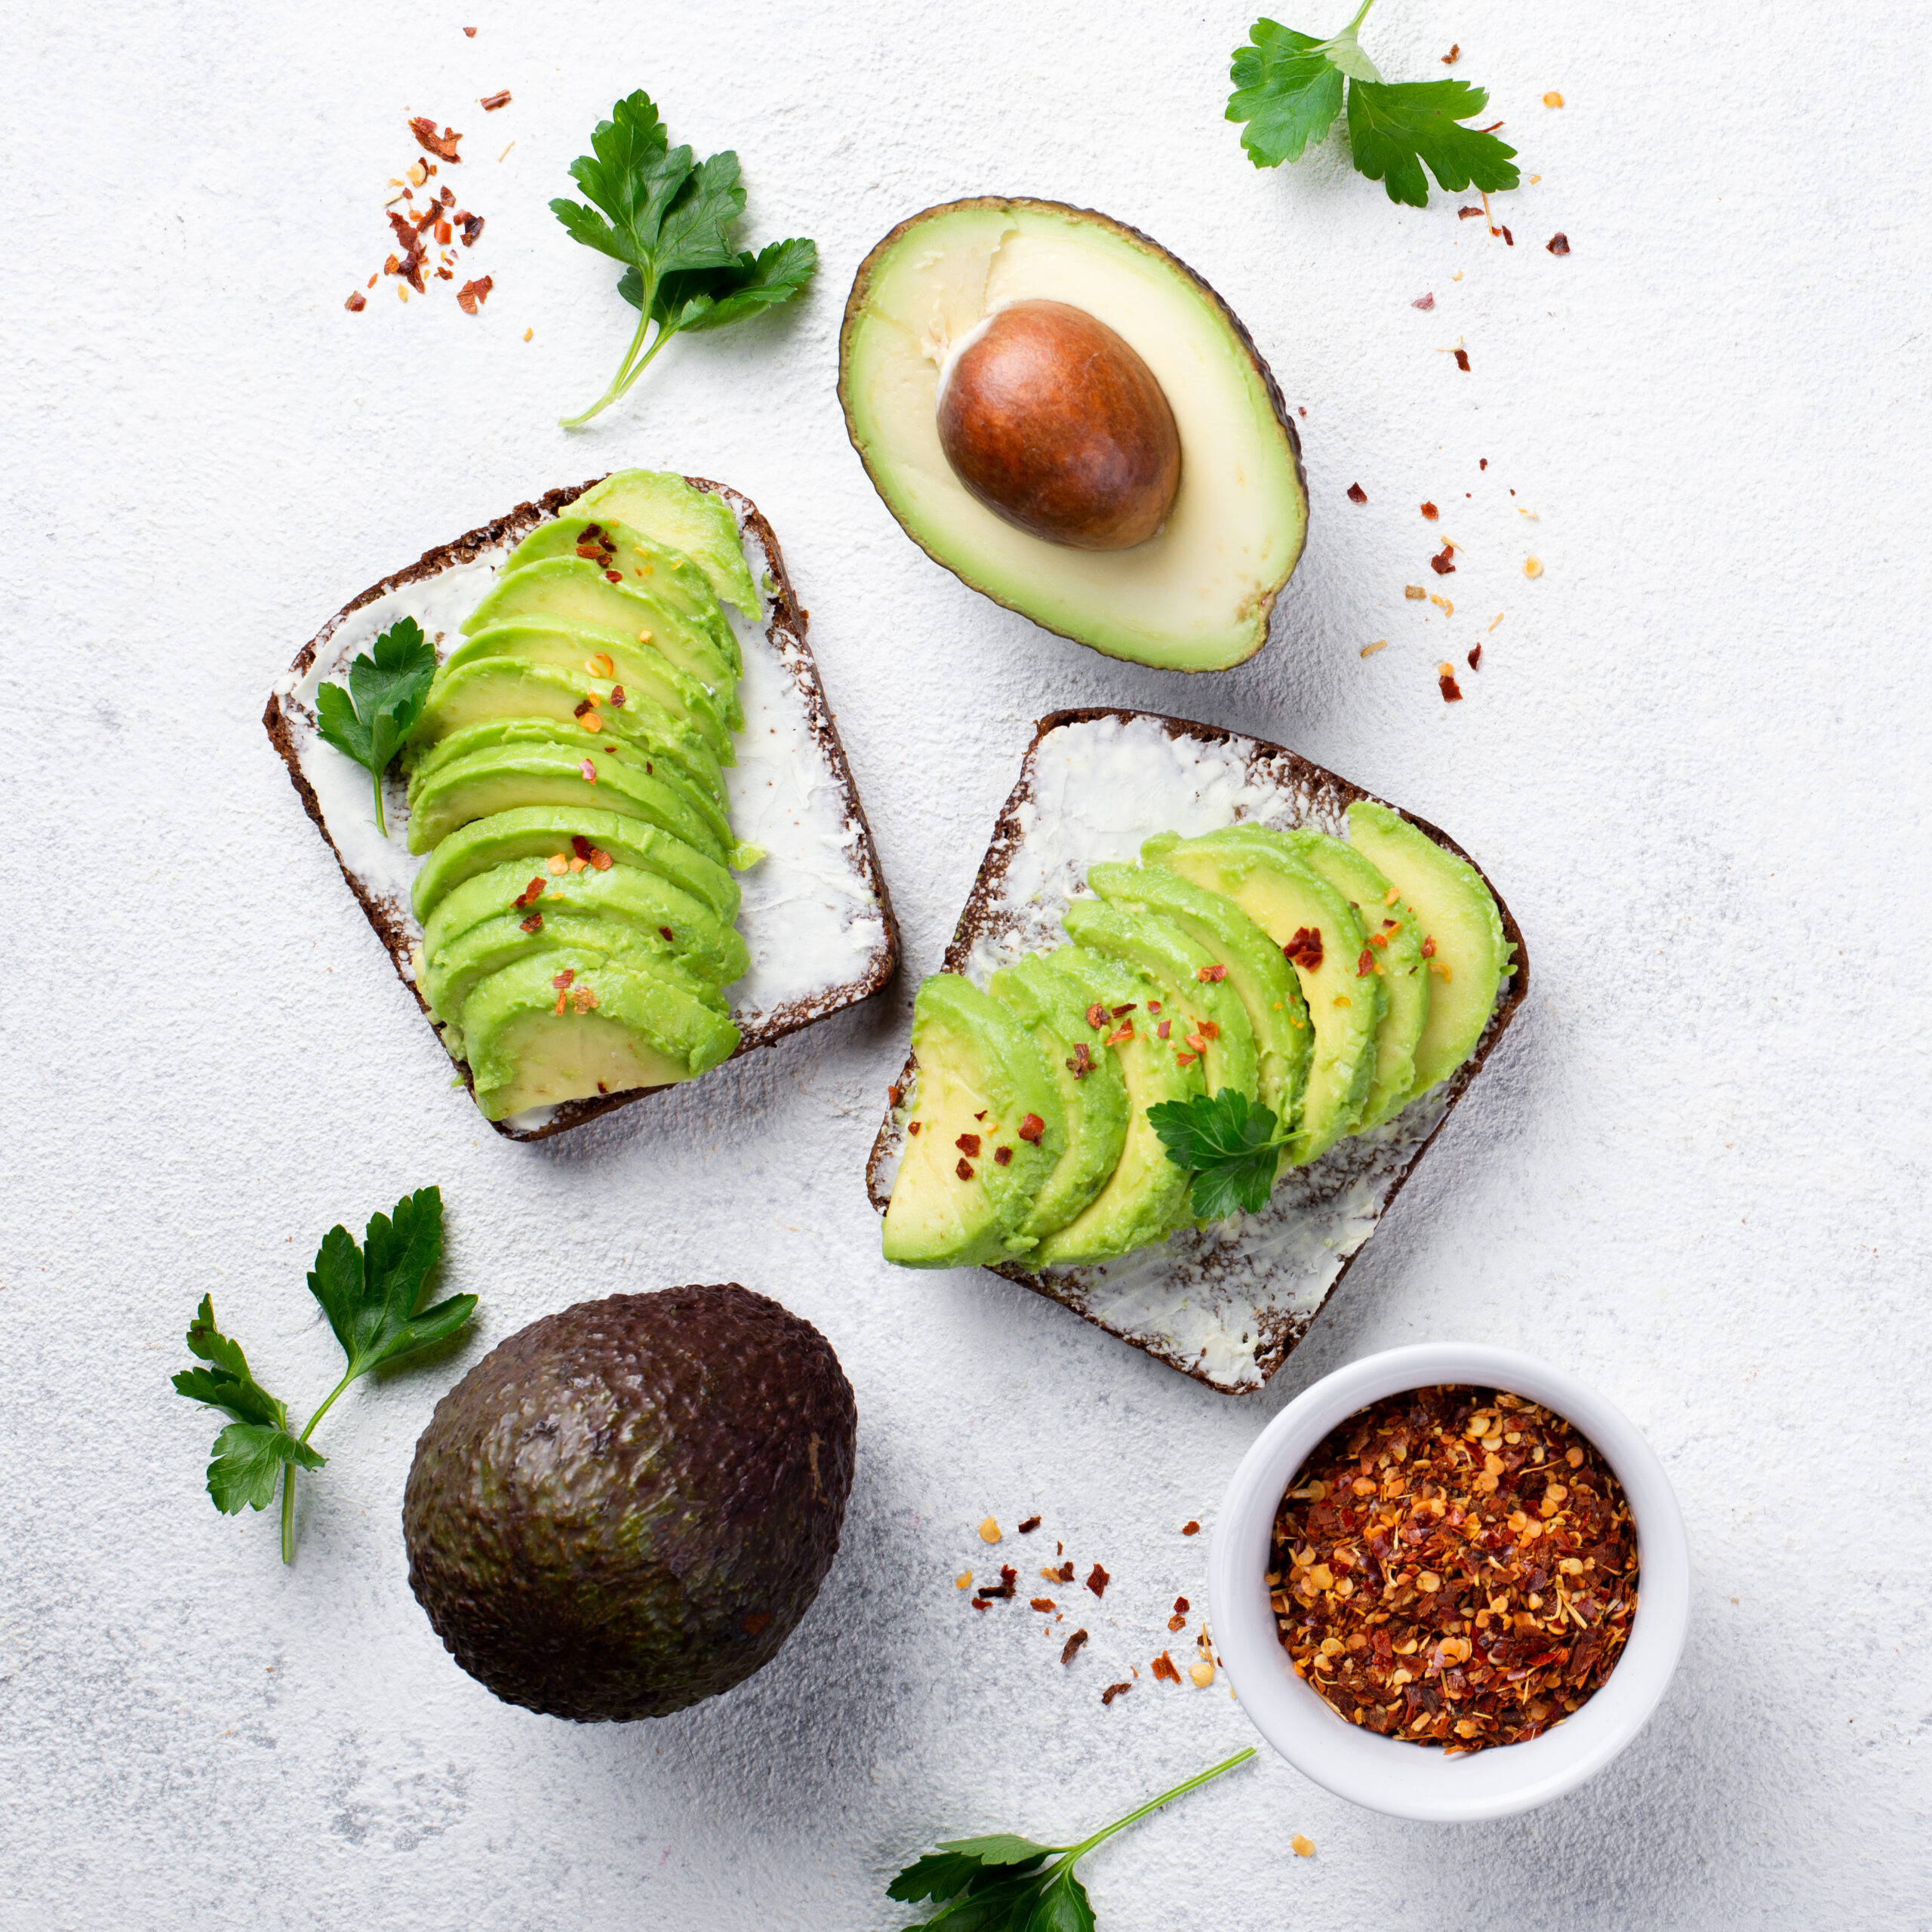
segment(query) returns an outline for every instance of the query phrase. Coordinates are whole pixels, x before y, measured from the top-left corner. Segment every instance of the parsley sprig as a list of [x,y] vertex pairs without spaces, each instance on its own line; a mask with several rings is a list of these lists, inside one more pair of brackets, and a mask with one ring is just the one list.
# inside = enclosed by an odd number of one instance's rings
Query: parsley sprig
[[674,334],[727,327],[792,299],[808,282],[817,264],[815,243],[800,238],[774,243],[756,254],[734,249],[731,235],[746,203],[737,155],[728,149],[697,163],[689,146],[672,147],[658,109],[641,89],[614,104],[611,119],[599,123],[592,137],[592,153],[575,160],[569,171],[594,207],[559,197],[549,207],[574,240],[627,264],[617,285],[620,295],[640,312],[635,333],[610,387],[592,408],[561,426],[578,428],[623,395]]
[[1009,1833],[944,1841],[900,1873],[888,1887],[888,1897],[904,1903],[928,1900],[941,1903],[941,1910],[906,1932],[943,1926],[947,1932],[1094,1932],[1097,1921],[1086,1891],[1073,1872],[1077,1860],[1110,1837],[1148,1814],[1254,1757],[1251,1746],[1151,1800],[1075,1845],[1044,1845]]
[[1161,1103],[1149,1109],[1147,1118],[1164,1146],[1169,1161],[1194,1173],[1191,1200],[1193,1214],[1199,1220],[1222,1220],[1238,1210],[1259,1213],[1268,1201],[1278,1170],[1280,1152],[1291,1143],[1278,1133],[1278,1118],[1269,1109],[1251,1101],[1235,1089],[1223,1088],[1217,1095]]
[[383,777],[423,710],[437,666],[435,652],[414,617],[405,617],[377,637],[371,654],[358,654],[350,666],[348,688],[325,682],[317,691],[317,728],[321,738],[371,772],[376,821],[380,835],[387,836],[383,812]]
[[1241,142],[1257,168],[1294,161],[1326,135],[1346,101],[1346,125],[1353,166],[1366,177],[1383,181],[1391,200],[1420,208],[1428,204],[1424,162],[1443,189],[1459,192],[1472,186],[1487,192],[1515,188],[1520,180],[1512,149],[1488,131],[1461,125],[1485,110],[1487,91],[1457,79],[1413,83],[1386,83],[1361,47],[1357,32],[1375,0],[1364,0],[1353,20],[1325,41],[1261,19],[1251,28],[1251,45],[1235,51],[1231,71],[1234,87],[1226,118],[1246,125]]
[[226,1413],[233,1420],[216,1437],[206,1482],[212,1500],[224,1514],[266,1508],[281,1484],[281,1554],[285,1564],[294,1561],[295,1469],[320,1469],[327,1460],[308,1445],[315,1427],[344,1390],[368,1372],[447,1338],[467,1324],[477,1304],[474,1294],[455,1295],[417,1313],[415,1306],[441,1254],[442,1211],[439,1190],[432,1186],[404,1198],[389,1216],[373,1215],[360,1250],[345,1227],[337,1224],[325,1236],[307,1281],[345,1353],[346,1372],[297,1435],[283,1403],[257,1382],[239,1343],[220,1332],[208,1294],[186,1334],[189,1352],[211,1366],[180,1371],[172,1380],[178,1394]]

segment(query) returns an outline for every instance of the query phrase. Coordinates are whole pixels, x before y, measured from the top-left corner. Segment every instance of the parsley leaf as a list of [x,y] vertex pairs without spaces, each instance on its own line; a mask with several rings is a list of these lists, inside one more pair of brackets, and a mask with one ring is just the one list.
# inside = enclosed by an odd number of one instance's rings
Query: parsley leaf
[[1222,1220],[1239,1209],[1256,1214],[1266,1205],[1277,1174],[1281,1152],[1290,1142],[1278,1134],[1275,1114],[1232,1088],[1223,1088],[1215,1097],[1161,1103],[1148,1109],[1148,1118],[1175,1165],[1194,1171],[1191,1206],[1198,1220]]
[[612,384],[595,405],[562,426],[580,427],[626,393],[664,344],[678,332],[728,326],[791,299],[804,287],[817,267],[816,245],[801,238],[774,244],[755,254],[734,249],[731,234],[744,211],[746,198],[737,155],[727,149],[696,164],[689,146],[672,147],[658,109],[641,90],[614,104],[611,120],[599,123],[592,137],[592,153],[573,162],[570,171],[593,207],[559,198],[549,206],[573,238],[627,264],[618,291],[640,313],[636,330]]
[[333,683],[321,684],[317,692],[318,731],[321,738],[369,771],[372,776],[378,833],[386,838],[382,787],[383,774],[406,740],[424,707],[436,669],[436,656],[414,617],[405,616],[375,639],[373,656],[358,654],[350,666],[348,691]]
[[340,1224],[326,1235],[307,1281],[346,1355],[347,1371],[297,1436],[289,1426],[285,1404],[257,1382],[239,1343],[220,1333],[207,1295],[186,1336],[189,1352],[211,1367],[180,1371],[172,1379],[178,1394],[226,1412],[235,1420],[217,1437],[207,1476],[209,1494],[225,1514],[265,1508],[282,1485],[282,1560],[294,1561],[294,1469],[319,1469],[327,1460],[307,1445],[313,1429],[343,1391],[368,1371],[455,1334],[469,1321],[477,1304],[474,1295],[456,1295],[418,1313],[415,1306],[441,1255],[442,1217],[439,1190],[432,1187],[402,1198],[391,1214],[371,1217],[361,1250]]
[[1241,143],[1257,168],[1294,161],[1328,133],[1346,100],[1346,122],[1352,165],[1366,177],[1382,181],[1391,200],[1420,208],[1428,205],[1424,163],[1445,191],[1512,189],[1519,181],[1512,149],[1489,132],[1461,125],[1487,108],[1487,92],[1457,79],[1417,83],[1386,83],[1360,47],[1357,32],[1374,0],[1366,0],[1342,32],[1323,42],[1263,18],[1251,28],[1251,43],[1232,55],[1228,120],[1245,124]]
[[1096,1919],[1088,1896],[1073,1870],[1078,1860],[1107,1838],[1152,1811],[1245,1761],[1255,1754],[1251,1746],[1158,1796],[1073,1846],[1047,1846],[1009,1833],[944,1841],[900,1872],[888,1887],[888,1897],[900,1901],[930,1900],[940,1903],[940,1910],[907,1932],[943,1926],[946,1932],[1095,1932]]

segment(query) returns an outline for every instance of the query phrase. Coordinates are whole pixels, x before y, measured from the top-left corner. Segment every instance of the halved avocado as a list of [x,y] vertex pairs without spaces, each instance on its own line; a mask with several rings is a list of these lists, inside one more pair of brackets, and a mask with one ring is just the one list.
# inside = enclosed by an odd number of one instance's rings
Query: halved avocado
[[1130,1120],[1126,1089],[1115,1059],[1103,1051],[1079,1056],[1075,1048],[1091,1036],[1084,1017],[1084,1004],[1069,980],[1039,970],[1041,955],[1030,955],[993,974],[987,990],[1032,1030],[1047,1062],[1066,1112],[1067,1137],[1066,1151],[1040,1188],[1021,1232],[1036,1238],[1058,1230],[1087,1207],[1118,1165]]
[[[1026,198],[979,198],[935,207],[899,225],[874,249],[857,272],[841,328],[839,392],[850,437],[886,504],[915,543],[973,587],[1048,628],[1110,655],[1169,669],[1217,670],[1244,661],[1266,642],[1271,608],[1302,553],[1308,508],[1297,435],[1270,373],[1241,325],[1198,275],[1143,234],[1091,211]],[[1128,549],[1097,551],[1068,547],[1018,529],[970,495],[942,450],[937,414],[943,373],[991,315],[1017,303],[1064,303],[1095,318],[1124,340],[1152,372],[1171,408],[1182,446],[1178,493],[1158,533]]]
[[1232,901],[1161,867],[1102,863],[1089,867],[1088,884],[1110,905],[1142,907],[1161,915],[1192,936],[1228,972],[1226,983],[1246,1007],[1257,1051],[1257,1097],[1273,1113],[1284,1133],[1292,1134],[1299,1124],[1302,1096],[1312,1050],[1312,1035],[1298,979],[1278,946]]
[[[492,1121],[530,1109],[598,1094],[672,1084],[695,1078],[730,1057],[740,1036],[729,1018],[680,985],[669,972],[641,962],[617,962],[599,953],[560,950],[525,958],[480,980],[463,1004],[459,1025],[479,1108]],[[570,987],[559,990],[553,980],[567,968],[573,974]]]
[[[469,879],[444,897],[425,925],[422,944],[422,989],[441,1017],[454,1017],[463,995],[451,988],[452,977],[468,971],[472,978],[497,968],[472,968],[473,953],[462,945],[478,928],[502,926],[497,938],[509,948],[506,960],[561,923],[599,920],[640,931],[651,942],[643,949],[674,958],[688,971],[719,987],[734,983],[749,968],[749,955],[742,937],[702,901],[653,872],[626,866],[552,874],[545,864],[510,861]],[[535,921],[520,949],[510,937]]]
[[651,645],[718,697],[734,729],[741,724],[734,691],[742,663],[735,637],[728,633],[728,644],[675,608],[660,596],[611,583],[592,564],[574,556],[542,559],[500,576],[460,629],[472,636],[490,626],[518,620],[557,620],[616,631]]
[[457,758],[426,780],[411,804],[408,828],[409,851],[424,853],[464,824],[517,808],[531,806],[592,807],[654,823],[721,864],[737,849],[724,814],[715,801],[664,768],[648,772],[635,760],[552,740],[501,743]]
[[479,660],[506,660],[552,667],[587,678],[598,690],[600,703],[608,704],[617,689],[624,692],[625,706],[647,702],[687,722],[705,737],[722,764],[736,761],[732,733],[725,721],[727,706],[717,694],[650,646],[617,632],[558,622],[521,620],[491,626],[460,642],[438,667],[438,682]]
[[736,519],[727,500],[717,492],[699,489],[677,474],[633,469],[614,473],[577,499],[571,508],[574,515],[609,518],[629,525],[647,538],[684,554],[704,574],[718,598],[732,604],[746,617],[755,622],[761,615],[761,602],[746,564]]
[[1211,1096],[1230,1088],[1251,1101],[1258,1096],[1258,1069],[1254,1031],[1245,1007],[1235,992],[1212,976],[1214,955],[1174,922],[1149,911],[1113,907],[1097,900],[1075,899],[1067,908],[1061,921],[1070,940],[1142,972],[1158,984],[1158,1012],[1150,1002],[1145,1010],[1146,1026],[1182,1066],[1199,1061],[1206,1090]]
[[[925,980],[915,997],[912,1041],[917,1069],[903,1153],[883,1226],[884,1258],[901,1266],[939,1268],[986,1264],[1028,1254],[1035,1241],[1023,1231],[1036,1194],[1066,1149],[1064,1107],[1032,1032],[999,1003],[957,974],[940,974]],[[1021,1137],[1029,1114],[1041,1123],[1036,1134]]]
[[440,841],[419,872],[412,888],[412,903],[418,920],[426,924],[446,895],[471,878],[510,862],[584,857],[601,851],[618,866],[635,866],[663,877],[697,899],[726,922],[735,921],[740,903],[740,889],[726,866],[652,824],[606,811],[529,805],[508,810],[465,824]]
[[[1119,1161],[1088,1207],[1060,1230],[1044,1238],[1030,1260],[1033,1266],[1071,1265],[1106,1260],[1161,1241],[1189,1220],[1192,1176],[1172,1161],[1148,1119],[1148,1109],[1161,1102],[1197,1097],[1205,1091],[1198,1063],[1183,1068],[1146,1024],[1143,1005],[1149,982],[1116,961],[1083,947],[1069,945],[1041,957],[1040,970],[1063,977],[1088,1007],[1104,1009],[1105,1024],[1089,1027],[1084,1042],[1095,1057],[1110,1051],[1116,1055],[1128,1095],[1129,1121]],[[1108,1045],[1124,1025],[1132,1025],[1130,1035]],[[1115,1007],[1131,1008],[1116,1018]]]
[[1365,944],[1361,922],[1343,896],[1297,859],[1278,838],[1258,827],[1237,827],[1185,840],[1171,832],[1149,839],[1141,849],[1146,863],[1162,866],[1234,901],[1279,947],[1289,948],[1304,931],[1318,944],[1297,948],[1291,960],[1299,977],[1314,1035],[1313,1054],[1304,1091],[1298,1141],[1289,1156],[1291,1165],[1307,1164],[1358,1124],[1374,1073],[1377,1036],[1386,996],[1380,977],[1358,972]]
[[1494,897],[1475,869],[1386,806],[1362,801],[1350,807],[1348,814],[1349,839],[1394,884],[1420,924],[1430,980],[1429,1015],[1415,1052],[1414,1094],[1424,1094],[1460,1066],[1475,1049],[1491,1017],[1501,983],[1511,970],[1512,955]]
[[1423,936],[1413,910],[1383,873],[1358,848],[1311,826],[1281,834],[1305,863],[1347,897],[1361,919],[1376,971],[1383,981],[1387,999],[1378,1034],[1376,1072],[1356,1132],[1366,1132],[1398,1112],[1415,1091],[1415,1054],[1427,1023],[1431,1003],[1430,977],[1420,950]]

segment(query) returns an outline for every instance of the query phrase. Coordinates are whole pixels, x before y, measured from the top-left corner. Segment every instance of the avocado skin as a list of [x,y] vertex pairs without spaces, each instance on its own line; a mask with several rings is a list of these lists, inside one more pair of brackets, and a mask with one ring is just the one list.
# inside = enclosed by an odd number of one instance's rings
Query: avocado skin
[[664,1715],[731,1688],[770,1661],[812,1603],[836,1553],[854,1468],[856,1413],[852,1390],[828,1341],[774,1300],[735,1284],[688,1286],[583,1303],[532,1323],[498,1346],[442,1398],[418,1444],[402,1510],[411,1588],[455,1660],[501,1700],[584,1723]]

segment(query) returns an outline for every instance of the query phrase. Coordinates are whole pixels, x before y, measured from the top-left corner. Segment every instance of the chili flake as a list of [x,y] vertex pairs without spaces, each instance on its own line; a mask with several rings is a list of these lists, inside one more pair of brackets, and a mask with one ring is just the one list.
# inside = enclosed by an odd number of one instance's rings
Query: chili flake
[[1094,1064],[1091,1051],[1084,1042],[1075,1043],[1074,1055],[1065,1063],[1076,1079],[1082,1078],[1091,1072]]
[[1108,1024],[1109,1017],[1106,1007],[1096,1001],[1087,1009],[1084,1017],[1090,1028],[1098,1029],[1104,1029]]
[[1039,1515],[1036,1514],[1020,1521],[1017,1526],[1018,1534],[1029,1534],[1038,1528],[1042,1520]]
[[1454,351],[1454,359],[1460,371],[1466,373],[1470,371],[1470,361],[1466,349],[1459,347]]
[[1012,1158],[1012,1151],[1010,1146],[1003,1145],[995,1149],[993,1157],[995,1164],[1003,1167],[1010,1164]]
[[1358,483],[1352,483],[1349,488],[1346,494],[1350,500],[1358,505],[1366,504],[1367,499],[1367,495]]
[[459,307],[466,314],[473,315],[477,313],[479,305],[486,300],[494,285],[492,276],[486,275],[466,282],[458,291],[457,298]]
[[1453,561],[1455,547],[1453,543],[1445,542],[1441,551],[1429,559],[1431,569],[1439,576],[1454,574],[1457,567]]
[[1076,1630],[1068,1639],[1061,1654],[1063,1666],[1070,1665],[1080,1650],[1088,1640],[1088,1632],[1083,1628]]
[[481,99],[479,104],[485,112],[496,111],[509,103],[512,96],[509,90],[504,90]]
[[1132,1687],[1131,1682],[1121,1681],[1109,1685],[1102,1694],[1101,1700],[1103,1706],[1110,1706],[1115,1698],[1130,1691]]
[[1439,666],[1438,681],[1441,695],[1445,703],[1460,702],[1463,696],[1451,666],[1445,663]]
[[962,1134],[956,1140],[955,1145],[963,1153],[976,1158],[980,1152],[981,1136],[972,1134]]
[[971,1181],[974,1177],[974,1170],[967,1159],[963,1157],[956,1163],[955,1171],[958,1177],[963,1181]]
[[1011,1566],[1001,1566],[1000,1585],[979,1586],[974,1599],[975,1607],[982,1607],[990,1601],[1011,1599],[1016,1595],[1017,1570]]
[[1164,1651],[1153,1659],[1150,1667],[1152,1676],[1158,1681],[1169,1681],[1178,1684],[1181,1681],[1179,1672],[1168,1652]]
[[1195,974],[1197,982],[1214,983],[1226,980],[1228,969],[1224,964],[1217,963],[1197,968]]
[[1104,1044],[1111,1046],[1118,1045],[1131,1042],[1136,1036],[1132,1021],[1129,1020],[1124,1022],[1114,1031],[1106,1036]]
[[1319,971],[1324,956],[1321,934],[1318,928],[1299,928],[1282,949],[1285,959],[1311,973]]
[[1365,946],[1359,955],[1356,968],[1356,977],[1365,977],[1375,971],[1375,961],[1373,952]]
[[1198,1521],[1191,1520],[1183,1525],[1180,1533],[1184,1536],[1189,1537],[1199,1534],[1200,1525]]
[[542,896],[545,889],[545,880],[540,876],[532,878],[523,892],[516,897],[512,903],[518,909],[525,907]]
[[533,934],[540,931],[543,925],[543,915],[533,912],[519,922],[521,930],[525,933]]
[[420,146],[445,162],[457,162],[462,159],[457,147],[462,137],[445,125],[440,136],[436,134],[435,121],[426,116],[412,117],[408,124]]
[[1280,1634],[1295,1669],[1345,1719],[1385,1735],[1462,1752],[1533,1738],[1580,1707],[1606,1680],[1626,1641],[1636,1601],[1638,1558],[1634,1527],[1622,1488],[1598,1451],[1566,1421],[1522,1397],[1482,1388],[1441,1385],[1387,1397],[1340,1423],[1299,1470],[1278,1512],[1268,1584]]
[[1555,256],[1567,256],[1571,251],[1566,233],[1558,231],[1546,245],[1548,251]]
[[[1041,1140],[1045,1124],[1041,1117],[1029,1112],[1017,1131],[1019,1139],[1036,1144]],[[1026,1527],[1036,1526],[1039,1518],[1035,1518],[1032,1524],[1022,1526]]]
[[1475,671],[1479,666],[1484,647],[1479,643],[1471,648],[1467,654],[1467,661],[1470,669]]
[[1103,1596],[1105,1590],[1111,1580],[1109,1574],[1097,1561],[1086,1580],[1086,1586],[1098,1598]]
[[1434,521],[1439,519],[1439,509],[1434,503],[1426,501],[1420,505],[1420,513],[1426,520]]

